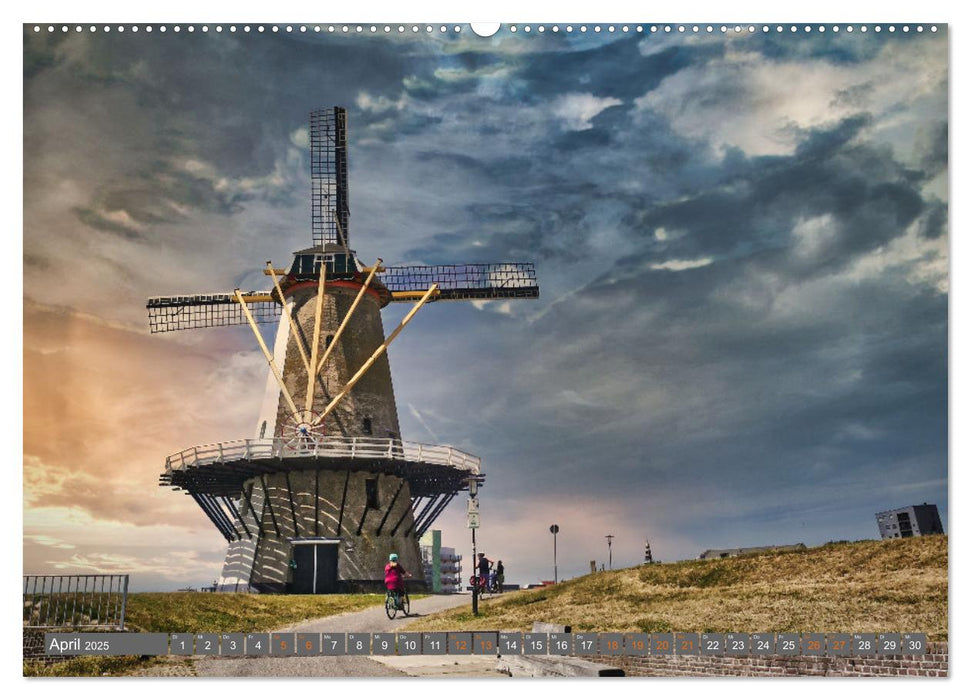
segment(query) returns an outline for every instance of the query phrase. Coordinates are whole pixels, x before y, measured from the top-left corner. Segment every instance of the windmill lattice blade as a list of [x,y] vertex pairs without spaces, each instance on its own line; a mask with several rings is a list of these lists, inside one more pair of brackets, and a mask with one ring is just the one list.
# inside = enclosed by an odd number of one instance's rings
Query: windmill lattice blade
[[[228,293],[215,294],[154,297],[149,299],[147,305],[151,333],[157,333],[181,330],[246,324],[247,320],[241,306],[233,300],[233,295]],[[255,321],[260,324],[274,322],[281,313],[281,307],[272,298],[270,292],[250,292],[245,297]]]
[[539,292],[534,263],[493,263],[489,264],[470,264],[388,267],[380,277],[381,282],[392,292],[394,301],[411,301],[433,285],[438,285],[438,293],[433,300],[461,300],[518,298],[525,299],[538,298]]
[[310,116],[310,138],[312,193],[312,236],[314,245],[333,244],[348,246],[349,214],[347,167],[347,146],[346,111],[342,106],[314,111]]

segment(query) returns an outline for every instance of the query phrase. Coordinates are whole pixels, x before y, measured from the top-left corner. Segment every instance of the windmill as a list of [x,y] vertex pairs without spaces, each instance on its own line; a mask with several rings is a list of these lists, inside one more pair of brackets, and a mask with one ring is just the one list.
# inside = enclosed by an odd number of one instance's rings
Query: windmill
[[[265,267],[268,290],[150,298],[147,304],[151,333],[248,324],[269,367],[267,387],[253,438],[191,447],[168,457],[159,484],[188,493],[229,543],[219,590],[315,593],[373,589],[383,581],[383,566],[390,552],[396,552],[409,571],[422,571],[418,540],[458,492],[484,480],[478,458],[453,447],[402,441],[386,349],[419,310],[428,303],[453,300],[529,299],[539,297],[534,267],[531,263],[383,266],[381,258],[365,266],[349,246],[349,220],[346,109],[337,107],[312,112],[310,122],[312,247],[295,252],[289,268]],[[391,303],[414,304],[396,328],[385,338],[380,309]],[[273,346],[264,339],[259,326],[277,324]]]

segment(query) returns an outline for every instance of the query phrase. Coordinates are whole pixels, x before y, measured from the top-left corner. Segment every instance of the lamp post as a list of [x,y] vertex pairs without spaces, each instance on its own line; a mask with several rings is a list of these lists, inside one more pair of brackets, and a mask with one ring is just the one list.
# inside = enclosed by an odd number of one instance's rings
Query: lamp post
[[[468,526],[471,531],[472,545],[472,564],[474,577],[478,575],[477,570],[476,530],[479,526],[478,500],[477,495],[478,479],[475,475],[468,479],[469,492],[468,515]],[[472,585],[472,611],[474,616],[478,616],[478,585]]]
[[612,570],[612,541],[614,537],[613,535],[606,535],[606,537],[608,544],[609,565],[609,569]]
[[557,562],[556,535],[559,531],[559,527],[556,523],[550,526],[550,531],[553,535],[553,544],[554,566],[554,584],[558,583]]

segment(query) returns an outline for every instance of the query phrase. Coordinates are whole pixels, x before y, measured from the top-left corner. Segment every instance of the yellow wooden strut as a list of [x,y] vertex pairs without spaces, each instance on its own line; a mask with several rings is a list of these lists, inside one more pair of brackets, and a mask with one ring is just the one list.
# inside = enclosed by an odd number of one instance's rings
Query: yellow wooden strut
[[[247,302],[251,303],[270,302],[275,301],[272,295],[266,294],[245,294],[247,295],[242,295],[242,299]],[[237,301],[234,297],[233,301]]]
[[[417,290],[395,291],[391,293],[392,301],[407,301],[420,299],[424,292],[424,290]],[[432,295],[432,300],[441,295],[441,291],[436,289],[435,295]]]
[[282,393],[293,413],[297,414],[297,409],[291,396],[274,362],[272,355],[269,351],[255,322],[249,310],[246,302],[239,289],[236,289],[234,294],[243,311],[276,380],[281,389]]
[[[317,298],[316,296],[314,333],[312,339],[312,348],[310,364],[311,369],[317,367],[317,359],[320,342],[320,329],[323,303],[325,290],[326,270],[326,260],[322,254],[320,266]],[[315,370],[308,373],[307,391],[305,399],[305,408],[308,412],[312,410],[314,397],[316,374]]]
[[324,419],[350,391],[353,387],[364,375],[367,371],[380,357],[386,351],[388,347],[419,310],[437,290],[437,284],[433,284],[419,302],[412,308],[395,329],[354,375],[345,386],[331,401],[318,418],[314,420],[314,425],[321,423]]

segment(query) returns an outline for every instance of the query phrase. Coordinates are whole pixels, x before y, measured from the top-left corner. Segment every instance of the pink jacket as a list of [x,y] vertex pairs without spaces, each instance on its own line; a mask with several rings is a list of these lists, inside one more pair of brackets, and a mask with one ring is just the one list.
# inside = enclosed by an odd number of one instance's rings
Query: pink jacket
[[385,567],[385,581],[386,587],[390,590],[400,589],[403,585],[403,578],[404,570],[399,563],[389,562]]

